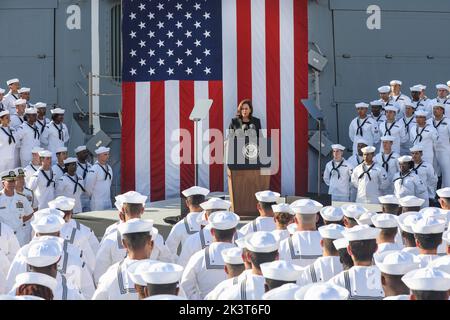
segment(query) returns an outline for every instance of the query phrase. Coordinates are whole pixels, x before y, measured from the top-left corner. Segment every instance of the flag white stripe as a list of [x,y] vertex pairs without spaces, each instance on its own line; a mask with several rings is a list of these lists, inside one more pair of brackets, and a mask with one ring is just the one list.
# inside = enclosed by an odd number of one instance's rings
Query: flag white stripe
[[295,154],[294,150],[295,146],[294,135],[295,126],[294,119],[294,108],[295,104],[294,97],[294,31],[293,0],[280,0],[280,6],[280,85],[281,101],[280,115],[281,121],[280,125],[281,135],[281,153],[282,157],[281,166],[281,188],[282,194],[295,194]]
[[[209,112],[208,116],[200,122],[198,135],[197,140],[197,145],[201,147],[198,151],[199,173],[199,186],[209,189],[210,185],[209,180]],[[194,81],[194,93],[195,101],[202,99],[209,99],[209,90],[208,81]],[[204,139],[205,135],[208,138]]]
[[139,150],[135,157],[135,175],[136,191],[137,191],[145,195],[150,195],[150,164],[149,157],[144,155],[150,155],[150,112],[151,108],[150,103],[150,82],[136,82],[135,89],[135,101],[136,105],[135,120],[135,150]]

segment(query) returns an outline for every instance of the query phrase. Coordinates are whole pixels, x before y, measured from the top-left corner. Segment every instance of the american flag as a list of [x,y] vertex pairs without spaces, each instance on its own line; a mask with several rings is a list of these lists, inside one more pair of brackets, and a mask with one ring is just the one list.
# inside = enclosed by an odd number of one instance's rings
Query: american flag
[[[207,129],[216,129],[224,133],[235,114],[238,102],[246,98],[252,99],[255,116],[260,118],[264,129],[280,129],[280,171],[271,178],[271,189],[286,194],[304,194],[307,189],[307,154],[308,144],[307,115],[300,105],[300,99],[307,98],[308,75],[307,56],[307,0],[123,0],[122,36],[123,40],[123,71],[122,184],[123,191],[134,190],[149,195],[151,202],[179,196],[181,190],[194,185],[194,139],[182,139],[182,132],[188,132],[194,137],[194,123],[188,118],[196,100],[209,98],[214,101],[207,118],[202,121],[201,134],[203,134],[202,151],[204,155],[199,167],[199,185],[214,191],[223,191],[227,189],[226,169],[222,163],[210,163],[209,158],[223,153],[223,141],[215,141]],[[191,150],[188,162],[182,150]]]

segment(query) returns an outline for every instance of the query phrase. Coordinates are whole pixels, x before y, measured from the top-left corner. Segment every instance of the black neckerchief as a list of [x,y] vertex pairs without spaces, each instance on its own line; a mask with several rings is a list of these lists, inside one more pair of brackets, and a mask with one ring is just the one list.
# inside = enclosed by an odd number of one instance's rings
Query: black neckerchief
[[412,170],[409,170],[408,173],[403,176],[400,172],[399,175],[400,176],[392,181],[394,182],[398,180],[401,180],[401,185],[403,185],[403,180],[407,177],[412,173]]
[[53,183],[55,189],[56,184],[54,180],[53,181],[54,176],[53,171],[50,169],[51,178],[48,177],[45,171],[41,168],[39,170],[43,175],[47,181],[47,188]]
[[344,160],[343,160],[336,166],[335,167],[335,162],[336,161],[332,160],[332,168],[330,172],[329,177],[331,178],[333,171],[336,171],[338,176],[338,178],[339,180],[341,176],[340,173],[338,169],[341,167],[344,162]]
[[423,133],[427,126],[428,125],[425,125],[420,132],[419,134],[419,130],[418,132],[419,128],[417,125],[416,130],[416,136],[413,142],[414,143],[417,139],[418,138],[419,138],[419,142],[422,142],[423,137],[422,136]]
[[54,127],[58,130],[58,134],[59,140],[64,141],[63,125],[61,123],[61,128],[60,128],[53,122]]
[[76,179],[74,179],[76,180],[72,179],[72,177],[68,174],[65,175],[74,183],[74,189],[73,193],[74,195],[77,191],[78,186],[80,187],[83,192],[85,192],[85,190],[83,186],[79,183],[79,179],[77,175],[75,175]]
[[46,126],[46,122],[44,117],[43,124],[39,119],[35,120],[41,125],[41,134],[42,134]]
[[40,139],[40,134],[38,128],[35,126],[30,125],[28,122],[26,123],[34,132],[34,139]]
[[105,169],[99,162],[98,164],[99,166],[105,174],[105,176],[104,180],[107,180],[109,176],[109,179],[112,179],[111,174],[109,171],[109,168],[107,164],[107,168],[105,171]]
[[391,152],[386,160],[384,157],[384,153],[381,153],[382,162],[382,166],[386,171],[388,174],[389,170],[389,163],[388,163],[391,158],[393,154],[393,152]]
[[22,125],[24,122],[25,121],[21,118],[22,117],[16,114],[16,116],[17,116],[21,123]]
[[[370,170],[374,167],[375,163],[375,161],[369,168],[359,175],[358,179],[364,178],[363,177],[366,173],[368,177],[371,182]],[[363,167],[364,169],[364,164]]]
[[406,127],[406,132],[409,133],[409,126],[413,120],[414,118],[414,116],[412,116],[410,120],[407,122],[405,121],[405,117],[402,118],[402,119],[404,123],[405,129]]
[[65,173],[65,168],[60,166],[57,162],[56,166],[61,170],[64,175]]
[[445,117],[444,117],[436,124],[435,125],[435,121],[434,118],[432,122],[434,127],[436,130],[442,123],[445,119]]
[[357,126],[356,135],[360,135],[362,138],[363,134],[363,130],[362,130],[365,123],[367,122],[368,118],[367,116],[360,125],[359,120],[359,118],[357,118]]
[[392,125],[390,125],[389,129],[387,126],[387,119],[385,122],[385,130],[386,130],[384,135],[386,136],[387,135],[392,136],[391,131],[391,130],[396,123],[396,121],[393,122]]
[[12,133],[10,128],[8,126],[9,132],[3,127],[1,127],[2,131],[9,137],[8,141],[10,146],[10,144],[14,143],[12,142],[16,143],[15,139]]
[[360,162],[359,157],[358,155],[355,155],[357,163],[358,163],[358,165],[362,163],[364,161],[361,160]]
[[30,164],[31,168],[35,171],[39,170],[38,169],[37,170],[31,162]]
[[412,170],[416,173],[414,174],[418,174],[418,169],[422,166],[423,162],[423,161],[416,167],[415,166]]
[[83,171],[83,179],[86,179],[86,176],[88,172],[88,164],[87,161],[85,167],[83,167],[82,163],[81,163],[78,161],[77,160],[78,165]]

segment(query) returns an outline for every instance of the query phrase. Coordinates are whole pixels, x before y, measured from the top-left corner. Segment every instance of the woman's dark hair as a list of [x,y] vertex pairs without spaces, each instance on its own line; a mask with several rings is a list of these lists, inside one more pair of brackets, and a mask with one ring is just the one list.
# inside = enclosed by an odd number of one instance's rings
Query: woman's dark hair
[[372,261],[373,257],[373,254],[376,252],[377,248],[377,243],[375,239],[372,239],[368,240],[364,240],[350,241],[349,243],[353,256],[352,258],[356,261],[362,262],[363,261]]
[[412,247],[416,247],[415,238],[413,233],[406,232],[402,230],[401,233],[402,238],[405,245],[406,246]]
[[41,285],[33,284],[21,284],[16,290],[16,295],[19,296],[29,295],[33,296],[40,297],[46,300],[53,300],[54,297],[51,289],[47,287]]
[[276,259],[278,254],[278,250],[274,251],[265,253],[248,251],[250,258],[251,262],[256,269],[260,269],[260,264],[268,262],[272,262]]
[[275,213],[274,216],[276,220],[281,226],[286,227],[292,220],[293,222],[293,217],[290,213],[280,212],[279,213]]
[[249,118],[252,118],[253,108],[252,103],[250,99],[243,99],[239,104],[237,108],[237,112],[236,117],[242,118],[241,111],[242,108],[244,104],[247,104],[249,106],[250,110]]
[[217,241],[221,241],[224,242],[228,241],[232,241],[234,235],[236,231],[235,227],[231,229],[228,229],[224,230],[214,229],[214,235]]
[[174,282],[176,283],[164,284],[147,284],[147,288],[149,296],[156,295],[164,294],[168,294],[177,295],[178,282]]
[[353,261],[351,257],[348,253],[347,248],[343,248],[338,250],[339,258],[340,261],[343,266],[343,269],[346,270],[350,269],[354,265]]

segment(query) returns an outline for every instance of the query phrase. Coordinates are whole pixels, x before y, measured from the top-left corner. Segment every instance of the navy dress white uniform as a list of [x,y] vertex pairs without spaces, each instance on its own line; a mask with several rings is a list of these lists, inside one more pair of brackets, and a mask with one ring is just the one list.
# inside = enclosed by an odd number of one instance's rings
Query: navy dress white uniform
[[[321,282],[325,282],[327,281],[339,273],[343,271],[343,267],[340,261],[340,257],[327,255],[317,258],[313,263],[302,269],[300,275],[297,279],[297,283],[300,287],[308,284]],[[345,229],[343,226],[335,224],[331,224],[319,227],[318,230],[322,238],[327,239],[333,239],[335,240],[343,237],[342,233]]]
[[[207,294],[211,291],[221,282],[227,278],[224,268],[224,262],[221,252],[226,249],[236,246],[232,243],[215,241],[205,248],[195,253],[189,260],[186,266],[181,279],[180,286],[188,299],[197,300],[203,300]],[[233,229],[238,225],[240,218],[234,213],[227,211],[218,211],[212,213],[208,219],[212,229],[219,230],[229,230]]]
[[[9,126],[5,127],[0,125],[0,155],[1,159],[0,164],[0,172],[10,169],[13,169],[15,166],[15,153],[16,143],[15,134],[15,130]],[[11,114],[6,110],[0,112],[0,117]]]
[[26,107],[26,100],[24,99],[19,99],[15,101],[14,104],[16,108],[22,108],[24,109],[19,111],[22,112],[19,114],[16,109],[16,113],[12,114],[11,115],[11,119],[10,126],[16,130],[25,122],[24,117],[24,110]]
[[8,258],[9,262],[12,262],[17,252],[20,248],[20,245],[15,234],[13,229],[7,224],[3,222],[0,222],[0,251]]
[[[432,216],[423,216],[418,219],[411,225],[412,231],[416,234],[440,234],[444,233],[446,226],[447,222],[445,218],[440,219]],[[419,253],[417,256],[419,260],[420,266],[421,268],[425,267],[432,261],[438,258],[440,256],[437,254],[425,254]],[[439,248],[436,249],[439,251]]]
[[[352,183],[357,190],[356,202],[363,203],[378,203],[378,198],[390,182],[387,177],[387,173],[381,166],[374,162],[370,165],[367,165],[364,161],[354,169],[352,175]],[[375,153],[375,148],[371,146],[363,148],[363,153]]]
[[[25,122],[19,126],[15,134],[16,136],[16,141],[20,146],[20,156],[21,166],[25,167],[31,162],[32,158],[32,150],[36,147],[40,147],[40,134],[39,129],[36,124],[32,124]],[[24,114],[36,114],[37,112],[35,108],[27,108]]]
[[[19,99],[19,94],[17,93],[13,93],[10,89],[9,92],[4,96],[3,100],[3,104],[6,110],[13,114],[17,111],[15,107],[14,102]],[[20,83],[19,79],[15,78],[14,79],[10,79],[6,82],[8,87],[12,84],[15,83]]]
[[[426,162],[422,161],[419,163],[414,163],[413,172],[418,175],[427,187],[427,194],[422,196],[427,197],[425,200],[426,202],[429,198],[433,198],[436,192],[438,178],[432,165]],[[423,151],[423,147],[421,145],[417,145],[410,148],[410,152],[416,152]]]
[[404,275],[401,279],[411,291],[438,291],[445,292],[450,290],[450,275],[438,268],[434,267],[423,267],[425,268],[417,269],[413,270]]
[[[381,147],[382,149],[374,158],[374,162],[375,162],[383,168],[384,168],[387,174],[387,179],[391,182],[393,177],[399,170],[399,166],[398,162],[399,154],[392,151],[388,153]],[[393,194],[393,187],[390,183],[382,192],[388,194]],[[380,139],[383,141],[393,141],[393,136],[385,136]]]
[[[291,237],[280,242],[279,251],[279,258],[283,260],[289,261],[299,266],[306,266],[314,262],[318,258],[322,256],[322,248],[320,244],[321,236],[318,231],[295,231]],[[297,215],[316,215],[323,207],[319,202],[309,199],[302,199],[294,201],[291,205],[292,211]]]
[[416,124],[416,120],[415,118],[413,106],[412,103],[407,103],[406,105],[405,103],[405,108],[411,108],[413,111],[412,110],[412,115],[409,116],[405,113],[401,120],[403,123],[405,130],[406,139],[405,142],[401,143],[400,148],[400,153],[401,155],[408,154],[409,150],[412,146],[412,144],[410,136],[410,131],[412,126]]
[[[432,99],[430,103],[432,107],[435,103],[439,103],[443,104],[446,116],[450,114],[450,99],[448,96],[449,90],[450,90],[448,86],[444,84],[438,84],[437,83],[436,88],[438,90],[438,96],[434,99]],[[440,89],[441,91],[442,89],[442,98],[439,94]]]
[[[383,111],[384,110],[381,110],[379,115],[378,116],[374,116],[371,112],[371,115],[370,115],[378,124],[379,125],[384,121],[386,120],[386,117]],[[382,100],[374,100],[369,103],[370,106],[378,106],[381,108],[383,107],[383,103]]]
[[[80,161],[77,161],[77,167],[76,171],[77,175],[83,178],[83,180],[86,180],[87,174],[90,169],[91,169],[92,165],[90,162],[86,161],[85,163],[81,163]],[[90,198],[88,194],[89,193],[82,193],[81,197],[81,201],[83,210],[83,212],[90,211]],[[78,146],[74,151],[76,154],[82,151],[87,150],[87,146]]]
[[[61,163],[56,162],[52,167],[52,170],[54,174],[54,178],[56,182],[57,181],[65,174],[65,168],[64,163],[65,162]],[[67,152],[67,148],[65,147],[59,147],[56,151],[56,153],[65,152]]]
[[[183,219],[175,224],[172,228],[167,238],[165,243],[168,248],[172,254],[175,261],[178,259],[177,255],[177,251],[180,244],[183,245],[184,242],[190,235],[194,234],[200,230],[200,225],[197,220],[201,212],[189,212]],[[192,187],[182,191],[182,194],[186,197],[197,195],[202,195],[206,197],[209,193],[208,189],[196,186]]]
[[[81,177],[76,174],[72,176],[67,172],[58,179],[55,192],[56,196],[63,196],[75,199],[75,206],[73,209],[73,213],[76,214],[82,212],[81,196],[85,191],[85,183],[82,177]],[[64,162],[64,164],[74,163],[78,162],[76,158],[67,158]]]
[[[114,264],[101,276],[96,290],[91,300],[137,300],[138,296],[133,282],[127,270],[131,265],[139,260],[130,259],[129,257],[124,257],[118,262]],[[132,219],[124,223],[119,225],[118,230],[119,234],[141,233],[146,232],[150,233],[152,239],[154,239],[158,233],[157,229],[153,227],[153,223],[151,221],[139,219]]]
[[[107,164],[104,166],[97,161],[88,172],[85,182],[85,188],[87,192],[91,197],[91,210],[103,210],[108,209],[112,207],[110,195],[110,191],[113,177],[113,171],[111,167]],[[99,155],[103,153],[109,153],[110,148],[101,147],[95,150],[96,154]]]
[[5,89],[1,88],[0,89],[0,111],[4,111],[5,109],[5,107],[3,103],[3,100],[5,92],[6,92]]
[[[392,181],[394,185],[394,193],[397,198],[401,198],[407,196],[415,196],[423,199],[427,194],[427,187],[424,183],[420,178],[413,170],[409,170],[405,175],[400,172],[395,174]],[[409,162],[413,160],[411,156],[403,156],[398,159],[399,163]]]
[[[330,194],[333,201],[350,201],[350,194],[351,176],[353,168],[348,161],[343,158],[342,157],[341,161],[332,160],[327,163],[325,169],[323,176],[324,181],[329,187],[328,194]],[[332,149],[337,149],[342,151],[346,150],[344,146],[337,144],[332,145]]]
[[[382,214],[377,214],[371,217],[371,224],[378,228],[382,230],[390,228],[398,228],[397,216],[392,214],[384,213],[380,213]],[[403,245],[401,243],[401,237],[399,241],[397,237],[399,234],[397,231],[396,237],[394,237],[393,241],[385,241],[380,239],[377,241],[378,247],[375,255],[381,254],[388,251],[392,251],[399,250],[403,249]]]
[[[39,118],[39,114],[36,120],[36,125],[38,128],[41,135],[41,147],[42,145],[42,135],[45,130],[47,125],[50,123],[50,119],[49,119],[44,116],[43,118]],[[46,109],[47,106],[46,103],[40,102],[38,102],[33,106],[37,109]]]
[[[350,292],[349,300],[380,300],[384,298],[384,291],[381,282],[381,273],[377,266],[353,266],[350,269],[343,271],[329,280],[329,283],[345,288]],[[364,225],[359,225],[343,231],[344,238],[350,242],[353,241],[357,241],[375,239],[378,237],[380,231],[381,230]]]
[[[354,118],[350,124],[349,129],[349,135],[350,139],[353,143],[353,154],[357,154],[357,145],[356,140],[361,137],[365,139],[369,145],[373,145],[378,143],[380,138],[380,134],[378,125],[376,121],[372,118],[367,115],[363,120],[358,117]],[[357,103],[355,108],[368,108],[368,104],[364,103]]]
[[[39,162],[34,161],[36,162],[31,161],[23,168],[25,175],[25,184],[28,185],[29,181],[29,180],[34,173],[39,169],[40,165],[40,159]],[[39,152],[44,151],[44,149],[39,147],[34,147],[31,151],[32,156],[34,154],[40,155],[39,154]]]
[[[380,125],[380,133],[381,137],[386,136],[391,136],[394,138],[392,150],[396,153],[400,153],[400,144],[406,142],[407,138],[404,126],[402,120],[387,120]],[[390,111],[397,112],[397,108],[393,106],[389,106],[385,108],[386,111]]]
[[[424,124],[426,125],[420,128],[417,123],[411,127],[410,136],[411,142],[415,145],[419,144],[423,146],[423,160],[429,163],[433,164],[434,158],[434,147],[438,140],[438,134],[436,130],[433,126],[429,124]],[[424,111],[416,111],[416,117],[426,117],[428,113]]]
[[[395,95],[394,90],[392,90],[391,93],[392,100],[397,103],[403,104],[409,102],[410,100],[411,99],[400,91],[399,94]],[[391,88],[396,85],[401,86],[402,86],[402,81],[398,80],[391,80],[390,83]]]
[[[56,183],[52,169],[48,170],[44,170],[42,166],[33,175],[30,179],[27,187],[33,191],[38,202],[39,210],[46,208],[48,208],[48,202],[55,198],[55,191]],[[51,152],[45,150],[38,153],[42,157],[51,157]]]
[[[64,147],[69,140],[70,136],[67,127],[65,123],[61,123],[57,124],[52,120],[46,127],[41,137],[42,146],[44,147],[53,153],[53,161],[56,161],[56,150],[60,147]],[[60,108],[56,108],[51,110],[52,115],[57,114],[64,114],[66,111]]]
[[[427,116],[427,118],[430,114],[430,109],[429,104],[431,100],[425,97],[415,101],[413,99],[411,102],[413,105],[415,110],[418,111],[422,111],[426,112]],[[412,87],[410,87],[410,91],[413,92],[421,92],[424,90],[424,86],[420,85],[416,85]]]

